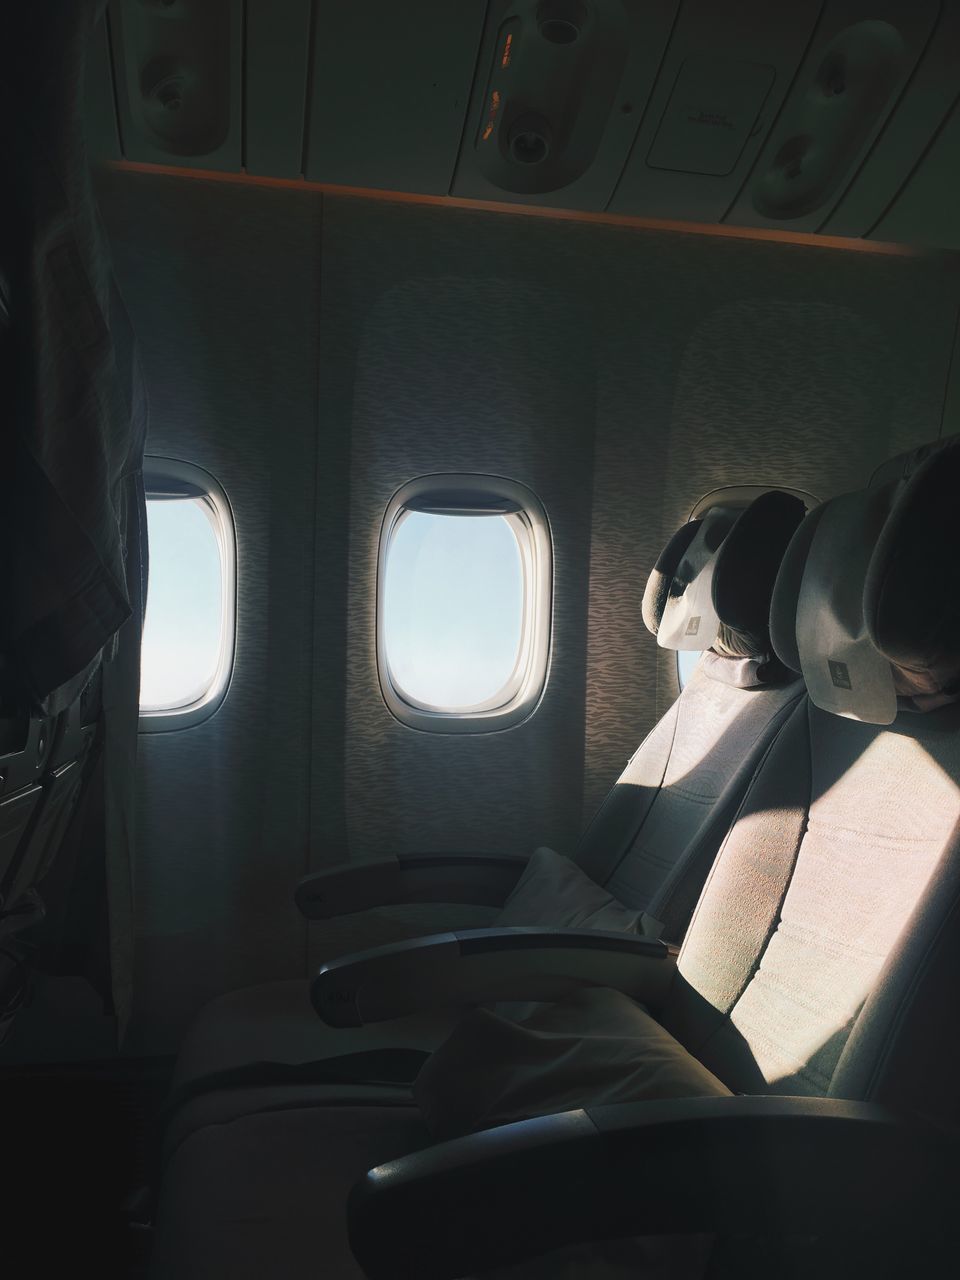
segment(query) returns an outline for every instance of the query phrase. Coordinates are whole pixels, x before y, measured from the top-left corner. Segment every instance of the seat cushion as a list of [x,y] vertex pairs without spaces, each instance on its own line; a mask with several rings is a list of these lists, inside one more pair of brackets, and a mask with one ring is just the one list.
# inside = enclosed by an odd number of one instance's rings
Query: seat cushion
[[321,1022],[312,1007],[307,980],[266,983],[226,994],[201,1009],[183,1042],[171,1088],[175,1094],[201,1081],[240,1068],[263,1067],[265,1084],[271,1082],[269,1072],[272,1065],[296,1066],[388,1046],[429,1052],[441,1042],[455,1018],[442,1012],[414,1016],[360,1028],[334,1029]]
[[352,1106],[409,1107],[412,1103],[410,1086],[380,1086],[368,1084],[341,1084],[329,1085],[314,1083],[292,1084],[287,1083],[228,1089],[220,1088],[198,1093],[172,1108],[163,1130],[160,1167],[165,1170],[181,1148],[193,1134],[206,1127],[226,1125],[247,1116],[291,1110],[322,1108],[335,1109]]
[[499,1125],[574,1108],[664,1098],[729,1095],[731,1091],[630,998],[612,989],[584,988],[555,1003],[537,1006],[528,1016],[515,1020],[488,1009],[474,1010],[459,1021],[446,1041],[431,1055],[414,1083],[414,1095],[430,1134],[439,1141]]
[[350,1252],[346,1232],[346,1201],[351,1185],[374,1165],[423,1148],[430,1140],[414,1107],[410,1106],[332,1106],[260,1112],[198,1129],[183,1141],[167,1165],[157,1216],[157,1239],[150,1271],[151,1280],[262,1280],[266,1277],[302,1280],[362,1280],[363,1274]]
[[[358,1028],[334,1029],[321,1022],[311,1005],[308,981],[270,982],[219,996],[199,1012],[182,1046],[168,1098],[163,1150],[169,1155],[197,1128],[272,1105],[277,1090],[292,1103],[302,1098],[333,1097],[339,1102],[362,1099],[387,1102],[409,1101],[409,1086],[419,1065],[412,1050],[427,1055],[441,1043],[462,1012],[439,1010]],[[416,1063],[405,1075],[404,1062],[394,1084],[390,1070],[395,1060],[405,1055]],[[329,1078],[337,1075],[339,1061],[343,1062],[342,1080],[328,1090]],[[370,1055],[368,1065],[354,1055]]]
[[[149,1273],[152,1280],[358,1280],[364,1277],[350,1250],[346,1230],[346,1201],[350,1188],[371,1167],[428,1146],[428,1136],[413,1106],[326,1106],[318,1092],[315,1106],[267,1111],[199,1128],[184,1142],[167,1167],[157,1217],[156,1244]],[[708,1237],[673,1238],[602,1242],[567,1248],[545,1257],[485,1273],[484,1280],[669,1280],[701,1280],[711,1247]]]

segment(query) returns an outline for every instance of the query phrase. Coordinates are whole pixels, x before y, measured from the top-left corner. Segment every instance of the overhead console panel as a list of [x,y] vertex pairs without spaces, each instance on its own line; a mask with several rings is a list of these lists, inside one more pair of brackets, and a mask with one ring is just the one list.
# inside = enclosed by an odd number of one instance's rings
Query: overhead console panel
[[818,18],[821,0],[791,0],[791,4],[773,4],[768,0],[689,0],[684,4],[658,78],[657,86],[610,208],[617,213],[711,222],[719,222],[736,196],[785,97]]
[[494,0],[489,7],[475,90],[453,187],[453,195],[597,210],[606,207],[651,91],[678,7],[677,0]]
[[485,10],[484,0],[418,0],[414,5],[395,0],[345,0],[316,3],[305,176],[310,180],[347,186],[383,188],[416,193],[448,194],[468,105]]
[[310,52],[311,0],[245,0],[245,127],[244,162],[246,170],[251,174],[290,178],[300,177],[302,170]]
[[925,245],[960,250],[960,98],[924,155],[904,190],[876,226],[872,234],[880,240],[909,241]]
[[107,21],[96,29],[87,62],[87,128],[90,153],[97,158],[315,182],[324,186],[381,190],[665,220],[960,248],[960,0],[506,0],[226,0],[108,0]]
[[837,206],[897,104],[930,39],[941,8],[937,0],[850,0],[827,0],[812,43],[778,119],[741,194],[727,217],[735,225],[788,227],[795,231],[817,231]]
[[85,85],[85,137],[90,156],[97,161],[113,161],[122,158],[114,94],[108,31],[105,23],[100,21],[94,29],[86,54]]
[[109,11],[115,78],[120,131],[125,156],[132,160],[216,169],[238,169],[241,163],[243,0],[111,0]]

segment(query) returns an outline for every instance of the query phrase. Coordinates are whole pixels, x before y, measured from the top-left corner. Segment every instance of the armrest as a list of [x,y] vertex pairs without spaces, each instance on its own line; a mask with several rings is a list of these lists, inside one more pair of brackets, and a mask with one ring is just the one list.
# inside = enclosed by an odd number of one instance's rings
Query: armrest
[[716,1097],[618,1105],[564,1113],[510,1125],[444,1143],[371,1170],[351,1191],[347,1213],[351,1248],[370,1280],[417,1276],[419,1280],[449,1280],[591,1240],[663,1234],[779,1235],[787,1233],[849,1237],[884,1223],[884,1233],[899,1224],[916,1247],[925,1232],[952,1230],[957,1143],[910,1125],[878,1105],[835,1100],[785,1097]]
[[392,856],[374,860],[344,863],[307,876],[299,882],[295,892],[295,901],[303,915],[311,919],[323,919],[383,906],[433,902],[502,906],[519,879],[528,860],[525,856],[496,855],[417,854]]
[[310,989],[315,1012],[331,1026],[348,1027],[394,1018],[429,1008],[509,1001],[549,1001],[559,999],[575,988],[585,986],[612,987],[646,1003],[661,1004],[675,972],[674,955],[664,942],[630,934],[587,930],[510,927],[449,932],[396,943],[336,959],[322,966]]

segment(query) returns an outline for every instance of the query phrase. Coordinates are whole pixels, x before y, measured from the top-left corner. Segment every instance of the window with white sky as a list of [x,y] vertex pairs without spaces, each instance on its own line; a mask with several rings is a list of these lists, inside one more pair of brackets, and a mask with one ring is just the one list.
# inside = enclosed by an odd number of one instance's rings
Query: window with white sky
[[524,607],[524,578],[520,547],[513,524],[501,514],[467,515],[405,511],[394,526],[387,549],[383,596],[383,640],[390,676],[397,692],[412,702],[432,710],[455,712],[493,703],[514,677],[521,650]]
[[168,711],[196,704],[208,693],[220,670],[225,632],[225,576],[220,542],[213,522],[215,515],[204,498],[147,499],[149,574],[146,615],[141,654],[140,709],[146,712]]
[[701,656],[701,651],[689,650],[677,650],[678,678],[681,690],[690,679]]

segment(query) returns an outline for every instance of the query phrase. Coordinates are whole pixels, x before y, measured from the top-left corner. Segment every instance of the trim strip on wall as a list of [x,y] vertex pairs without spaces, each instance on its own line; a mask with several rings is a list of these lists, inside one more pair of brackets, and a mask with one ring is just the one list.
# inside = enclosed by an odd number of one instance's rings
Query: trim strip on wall
[[342,186],[308,181],[302,178],[290,179],[256,176],[241,172],[226,172],[121,160],[108,163],[114,171],[169,176],[237,185],[247,185],[454,209],[482,211],[631,228],[756,241],[768,241],[844,251],[907,257],[923,257],[926,251],[912,246],[844,237],[783,231],[764,228],[739,227],[595,212],[550,208],[511,203]]

